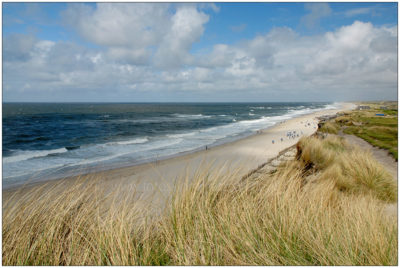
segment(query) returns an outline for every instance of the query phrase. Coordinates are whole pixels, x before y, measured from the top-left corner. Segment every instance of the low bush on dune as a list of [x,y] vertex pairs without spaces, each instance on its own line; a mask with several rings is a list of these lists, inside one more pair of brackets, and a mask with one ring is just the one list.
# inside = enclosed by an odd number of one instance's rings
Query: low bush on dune
[[288,162],[272,174],[263,173],[253,178],[242,179],[233,172],[228,174],[208,173],[207,169],[200,170],[193,178],[186,178],[176,185],[169,207],[162,214],[146,213],[151,207],[138,203],[134,192],[122,186],[120,191],[106,193],[96,181],[86,183],[82,181],[66,191],[61,183],[46,190],[34,189],[16,200],[10,199],[3,203],[3,265],[10,265],[397,265],[397,220],[383,212],[386,201],[395,200],[396,185],[388,181],[386,175],[369,155],[364,154],[362,158],[340,139],[329,137],[323,140],[315,138],[302,139],[299,144],[298,160]]

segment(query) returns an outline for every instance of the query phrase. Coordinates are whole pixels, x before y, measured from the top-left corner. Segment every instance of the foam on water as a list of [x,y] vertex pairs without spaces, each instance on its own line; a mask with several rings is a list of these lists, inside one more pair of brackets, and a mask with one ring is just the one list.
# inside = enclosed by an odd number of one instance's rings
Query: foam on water
[[182,114],[177,113],[173,114],[175,117],[182,118],[197,119],[210,118],[212,117],[208,115],[198,114]]
[[183,133],[177,134],[170,134],[166,135],[167,137],[172,138],[179,138],[191,136],[195,135],[198,131],[194,131],[194,132]]
[[3,157],[3,163],[10,163],[23,161],[28,160],[34,158],[43,157],[56,154],[64,153],[68,151],[66,148],[58,148],[60,149],[48,150],[26,151],[16,151],[14,156]]
[[105,144],[108,145],[123,145],[138,144],[148,142],[148,138],[146,137],[142,138],[140,138],[124,141],[112,142]]

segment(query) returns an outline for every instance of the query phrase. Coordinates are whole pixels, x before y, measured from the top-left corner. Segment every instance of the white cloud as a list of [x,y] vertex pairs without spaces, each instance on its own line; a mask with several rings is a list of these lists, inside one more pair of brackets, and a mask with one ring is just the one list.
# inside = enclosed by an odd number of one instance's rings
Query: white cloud
[[64,19],[70,25],[85,39],[94,43],[110,49],[108,57],[117,60],[123,59],[128,62],[142,64],[147,61],[151,53],[148,47],[156,45],[163,39],[163,35],[169,29],[171,24],[168,12],[169,5],[161,3],[156,4],[142,3],[97,3],[95,10],[83,4],[71,4],[68,9],[64,12]]
[[171,19],[172,23],[171,27],[164,37],[155,55],[155,62],[157,66],[164,67],[179,67],[183,64],[190,64],[193,62],[193,58],[189,51],[193,43],[199,40],[204,30],[204,24],[209,20],[209,16],[202,12],[199,12],[195,7],[189,6],[183,6],[178,9]]
[[178,5],[175,11],[170,12],[172,7],[168,4],[160,3],[153,4],[145,3],[98,3],[94,9],[82,4],[72,4],[64,13],[64,19],[70,25],[84,38],[106,49],[108,58],[120,62],[143,65],[148,64],[154,55],[154,61],[157,66],[163,68],[177,68],[184,64],[190,64],[193,59],[189,52],[193,43],[199,40],[204,30],[204,25],[210,17],[198,9],[206,9],[219,10],[214,4],[192,5]]
[[231,65],[234,58],[236,57],[237,49],[229,46],[225,44],[217,44],[213,46],[213,50],[212,51],[209,55],[205,56],[205,55],[198,56],[197,61],[197,65],[205,67],[211,67],[209,68],[218,67],[226,67]]
[[160,35],[168,26],[168,18],[167,13],[168,5],[164,4],[124,3],[98,3],[94,9],[82,4],[73,4],[65,11],[64,16],[68,23],[74,26],[81,35],[88,40],[100,45],[109,46],[128,46],[134,48],[142,48],[154,44],[160,40]]

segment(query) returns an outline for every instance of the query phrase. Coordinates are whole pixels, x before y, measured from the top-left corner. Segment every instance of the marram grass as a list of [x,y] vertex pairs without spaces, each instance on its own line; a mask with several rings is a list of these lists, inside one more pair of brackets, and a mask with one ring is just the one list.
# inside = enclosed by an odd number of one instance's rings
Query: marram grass
[[354,194],[372,195],[384,201],[397,201],[397,184],[392,177],[373,157],[370,152],[361,150],[356,147],[348,145],[342,138],[331,135],[322,140],[314,138],[303,138],[299,141],[298,146],[300,154],[299,159],[300,164],[303,169],[310,169],[311,172],[319,171],[318,176],[334,182],[337,188],[341,191]]
[[[392,192],[396,193],[396,185],[384,179],[378,165],[368,154],[353,165],[345,165],[360,156],[351,152],[346,144],[334,138],[323,140],[308,138],[299,142],[299,160],[288,162],[272,175],[266,174],[242,180],[233,172],[225,174],[209,173],[207,169],[199,170],[193,178],[183,178],[173,192],[170,206],[162,214],[147,213],[151,209],[144,203],[138,203],[136,194],[125,187],[110,193],[105,191],[97,180],[80,180],[72,187],[66,188],[60,183],[52,187],[34,189],[3,202],[3,265],[10,265],[397,265],[397,220],[384,212],[385,205],[393,199]],[[372,168],[365,171],[364,163]]]
[[339,130],[339,128],[335,123],[331,122],[327,122],[322,125],[322,127],[318,130],[321,132],[329,133],[333,134],[337,134]]

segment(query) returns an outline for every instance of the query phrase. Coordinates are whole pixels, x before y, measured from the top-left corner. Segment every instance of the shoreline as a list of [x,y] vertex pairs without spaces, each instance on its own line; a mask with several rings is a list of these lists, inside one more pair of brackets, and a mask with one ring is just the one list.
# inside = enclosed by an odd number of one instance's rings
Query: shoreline
[[[342,107],[338,109],[331,109],[319,111],[285,120],[265,129],[236,140],[210,147],[206,150],[200,149],[178,153],[161,159],[157,159],[149,162],[124,167],[120,167],[104,170],[99,170],[78,175],[73,175],[55,179],[48,179],[35,181],[3,188],[3,192],[15,192],[21,189],[28,189],[49,183],[50,184],[62,181],[67,181],[71,182],[81,178],[101,177],[103,182],[114,182],[116,179],[125,180],[136,185],[143,192],[160,186],[160,182],[168,185],[162,189],[171,188],[176,180],[184,174],[188,175],[188,171],[192,175],[202,167],[207,166],[210,172],[216,167],[222,167],[230,169],[230,167],[240,168],[240,173],[244,175],[254,169],[275,157],[282,151],[294,145],[303,136],[311,136],[317,129],[318,117],[326,115],[335,114],[338,112],[351,109],[353,103],[342,103]],[[291,139],[286,136],[287,131],[298,131],[295,138]],[[138,184],[143,184],[141,188]]]
[[[287,110],[287,114],[268,116],[264,116],[258,119],[253,119],[243,120],[254,123],[263,119],[264,123],[258,125],[258,130],[254,129],[242,129],[243,132],[230,134],[228,132],[215,140],[201,141],[196,145],[182,146],[167,148],[171,145],[161,147],[161,151],[147,153],[148,149],[140,147],[143,142],[139,142],[139,147],[132,147],[127,151],[109,156],[106,153],[104,158],[91,160],[91,156],[82,159],[78,162],[72,162],[68,164],[56,164],[52,166],[30,171],[22,169],[23,172],[16,172],[16,175],[10,175],[8,171],[19,171],[18,166],[11,169],[7,166],[9,161],[9,156],[4,158],[5,163],[4,170],[8,177],[3,178],[3,186],[5,189],[18,187],[27,183],[31,183],[47,181],[79,176],[121,168],[130,167],[144,164],[153,163],[163,160],[193,153],[209,148],[217,147],[225,144],[230,143],[256,135],[256,132],[270,128],[286,120],[295,118],[336,107],[344,104],[341,103],[328,104],[322,108],[299,110]],[[45,150],[33,150],[34,154],[26,159],[30,160],[37,157],[55,155],[73,150],[75,150],[61,145],[57,149]],[[208,131],[220,127],[222,132],[226,132],[222,129],[236,123],[232,122],[221,126],[207,127],[204,129],[193,129],[189,131],[189,137],[194,134]],[[114,143],[121,144],[117,141],[104,143],[92,143],[91,146],[100,147],[96,150],[109,150],[101,147]],[[178,136],[178,140],[187,140],[183,136],[188,135],[185,131],[184,133],[165,134],[166,137]],[[151,134],[149,137],[145,136],[137,138],[144,141],[145,146],[148,141],[151,149],[151,142],[157,141],[157,139],[153,140]],[[131,153],[136,154],[135,158],[127,159],[111,159]],[[162,151],[165,149],[173,149],[166,154]],[[145,152],[142,154],[138,154],[134,152],[137,150]],[[169,144],[168,137],[164,139]],[[18,158],[20,155],[10,156]],[[170,142],[174,144],[174,139]],[[71,146],[78,148],[81,146]],[[42,161],[46,163],[46,158]],[[125,142],[120,143],[125,145]],[[41,165],[38,162],[37,166]]]

